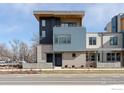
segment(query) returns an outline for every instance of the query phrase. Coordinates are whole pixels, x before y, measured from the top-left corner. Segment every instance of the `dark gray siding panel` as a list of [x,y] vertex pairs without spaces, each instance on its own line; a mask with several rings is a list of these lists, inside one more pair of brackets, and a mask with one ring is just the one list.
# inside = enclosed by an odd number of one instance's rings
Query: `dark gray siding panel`
[[112,32],[119,32],[117,31],[118,29],[118,24],[117,23],[118,19],[117,21],[117,16],[114,16],[112,19]]
[[[43,44],[52,44],[53,42],[53,27],[59,25],[60,25],[60,19],[58,18],[51,17],[47,18],[40,18],[39,25],[39,29],[40,41],[39,39],[40,42],[38,43]],[[46,31],[46,37],[42,38],[42,32],[43,30]],[[44,27],[42,27],[42,20],[46,20],[46,26]]]
[[123,45],[123,49],[124,47],[124,32],[122,33],[123,35],[121,36],[123,36],[122,38],[123,40],[122,39],[123,43],[122,41]]

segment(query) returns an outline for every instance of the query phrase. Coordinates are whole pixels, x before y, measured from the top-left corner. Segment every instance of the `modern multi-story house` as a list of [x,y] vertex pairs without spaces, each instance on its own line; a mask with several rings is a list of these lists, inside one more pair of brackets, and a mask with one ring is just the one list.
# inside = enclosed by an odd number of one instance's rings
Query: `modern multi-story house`
[[83,19],[85,14],[84,11],[34,11],[34,14],[36,18],[39,22],[39,35],[40,37],[39,44],[37,47],[37,63],[24,64],[23,68],[44,68],[42,69],[59,67],[64,68],[87,68],[91,67],[98,68],[116,68],[123,67],[124,65],[124,54],[123,50],[124,46],[124,36],[123,32],[124,28],[124,15],[118,15],[112,18],[111,22],[109,22],[105,28],[106,32],[86,32],[86,29],[83,24]]

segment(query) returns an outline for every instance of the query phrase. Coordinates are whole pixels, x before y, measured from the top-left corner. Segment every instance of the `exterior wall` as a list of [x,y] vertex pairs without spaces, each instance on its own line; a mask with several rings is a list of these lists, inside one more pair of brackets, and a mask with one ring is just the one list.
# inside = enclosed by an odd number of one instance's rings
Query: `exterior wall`
[[80,26],[82,26],[82,22],[83,22],[82,18],[73,18],[69,17],[71,18],[64,18],[66,17],[60,19],[62,24],[62,22],[75,22]]
[[49,69],[53,68],[52,63],[23,63],[23,69]]
[[115,62],[117,63],[97,63],[97,68],[120,68],[121,67],[121,63],[119,62]]
[[[105,54],[110,53],[116,53],[117,52],[118,54],[118,51],[114,52],[116,51],[112,52],[114,51],[102,51],[104,52],[99,52],[100,54],[100,60],[101,61],[97,62],[97,68],[116,68],[121,67],[121,63],[123,60],[122,53],[121,56],[121,61],[116,61],[112,62],[114,61],[109,61],[108,63],[107,59],[107,55]],[[121,52],[120,51],[120,53],[121,53]]]
[[118,16],[114,16],[111,21],[112,23],[112,32],[118,32]]
[[[122,42],[123,38],[123,34],[121,33],[94,33],[90,32],[92,33],[86,33],[86,48],[89,49],[98,49],[99,47],[100,51],[102,49],[114,49],[114,50],[123,48],[123,40]],[[110,37],[118,37],[118,45],[110,45]],[[96,45],[89,45],[89,37],[96,37]],[[103,37],[103,41],[102,39]]]
[[54,43],[54,38],[53,40],[53,49],[55,52],[70,51],[82,51],[86,49],[86,32],[84,28],[82,27],[54,27],[53,34],[53,39],[55,36],[56,35],[67,34],[71,35],[71,44],[56,44]]
[[112,26],[111,22],[109,22],[106,27],[106,31],[108,32],[112,32]]
[[[107,58],[106,54],[109,53],[122,53],[119,51],[102,51],[104,52],[101,51],[97,53],[100,53],[100,62],[106,63],[108,61],[106,60]],[[116,61],[115,64],[117,62],[121,62],[122,61],[122,57],[121,56],[121,61]],[[109,62],[107,63],[112,63],[113,61]],[[103,55],[102,54],[103,52]],[[103,57],[103,60],[102,58]]]
[[[59,25],[60,25],[60,18],[48,17],[42,17],[44,18],[40,18],[39,23],[39,30],[40,38],[40,42],[38,43],[43,44],[52,44],[53,40],[53,27]],[[45,23],[46,26],[44,27],[42,27],[42,20],[45,20],[46,25]],[[46,35],[46,37],[42,37],[42,31],[45,31]]]
[[117,29],[118,28],[117,32],[121,32],[121,16],[120,13],[117,17],[117,27],[118,25]]
[[[103,39],[103,48],[114,48],[114,49],[118,48],[122,48],[123,44],[122,39],[123,38],[122,33],[111,33],[107,34],[104,34]],[[110,45],[110,37],[114,37],[114,36],[118,37],[118,45]]]
[[121,31],[124,31],[124,18],[121,18]]
[[62,67],[65,67],[65,65],[68,65],[68,67],[72,67],[72,65],[75,65],[75,67],[80,68],[82,64],[85,68],[86,66],[85,67],[86,63],[86,56],[85,52],[74,52],[76,53],[76,57],[74,59],[72,56],[72,52],[64,52],[62,55]]
[[37,61],[38,63],[43,62],[47,63],[46,62],[46,53],[53,53],[53,51],[52,47],[53,49],[52,45],[38,45],[37,48]]
[[[86,46],[87,50],[89,48],[93,49],[91,48],[100,48],[101,46],[101,35],[97,33],[86,33]],[[89,45],[89,37],[96,37],[96,45]]]
[[124,51],[122,51],[122,64],[121,64],[123,68],[124,66]]

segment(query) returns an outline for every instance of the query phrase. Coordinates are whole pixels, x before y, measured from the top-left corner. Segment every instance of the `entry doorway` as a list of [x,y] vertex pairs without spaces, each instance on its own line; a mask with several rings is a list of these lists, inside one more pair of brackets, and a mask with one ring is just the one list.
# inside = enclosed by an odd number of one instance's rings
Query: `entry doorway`
[[62,66],[62,54],[55,54],[55,66],[59,67]]

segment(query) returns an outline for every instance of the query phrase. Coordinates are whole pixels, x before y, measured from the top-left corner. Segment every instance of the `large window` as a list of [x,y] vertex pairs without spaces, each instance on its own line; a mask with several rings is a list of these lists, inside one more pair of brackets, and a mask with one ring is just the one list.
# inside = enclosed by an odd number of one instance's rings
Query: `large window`
[[56,44],[70,44],[71,42],[71,35],[69,35],[65,34],[67,35],[62,34],[64,35],[55,35],[54,42]]
[[80,25],[75,22],[62,22],[61,26],[66,27],[75,27]]
[[100,61],[100,53],[86,53],[86,61]]
[[107,57],[106,55],[107,61],[112,61],[112,62],[116,61],[120,61],[121,59],[121,54],[119,53],[107,53]]
[[118,37],[110,37],[110,45],[118,45]]
[[46,20],[42,20],[42,26],[46,26]]
[[89,37],[89,45],[96,45],[96,37]]

